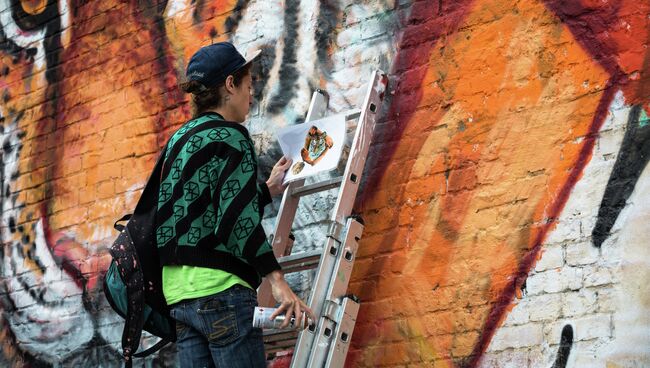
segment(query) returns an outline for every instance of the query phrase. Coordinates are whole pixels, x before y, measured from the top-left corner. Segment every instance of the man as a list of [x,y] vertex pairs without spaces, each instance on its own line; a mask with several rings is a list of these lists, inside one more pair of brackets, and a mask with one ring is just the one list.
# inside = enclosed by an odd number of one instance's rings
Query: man
[[[257,159],[250,136],[243,125],[252,103],[251,63],[259,52],[247,60],[230,43],[222,42],[202,48],[192,56],[187,68],[187,82],[181,85],[184,91],[192,94],[194,118],[183,125],[169,140],[161,180],[157,224],[157,239],[163,270],[163,291],[173,317],[177,322],[179,356],[183,367],[266,367],[261,330],[252,327],[253,310],[257,303],[255,290],[263,277],[269,278],[274,298],[282,304],[272,318],[281,313],[296,317],[296,325],[301,326],[304,311],[314,321],[313,313],[291,290],[285,280],[261,225],[264,206],[271,202],[271,196],[283,193],[282,178],[292,162],[284,157],[275,165],[267,182],[260,185],[257,181]],[[290,318],[286,318],[283,327],[288,325]]]

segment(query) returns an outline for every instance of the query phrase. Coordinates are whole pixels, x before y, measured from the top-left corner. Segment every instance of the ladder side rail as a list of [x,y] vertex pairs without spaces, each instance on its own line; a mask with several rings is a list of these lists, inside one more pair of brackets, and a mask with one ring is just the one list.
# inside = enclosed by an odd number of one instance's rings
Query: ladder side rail
[[325,299],[334,302],[340,302],[343,297],[347,295],[347,290],[358,248],[358,242],[360,241],[364,227],[360,222],[353,218],[348,219],[347,230],[344,241],[341,248],[341,254],[338,261],[335,266],[333,273],[336,277],[332,278],[326,294]]
[[323,323],[327,323],[328,319],[321,317],[321,312],[324,302],[317,297],[326,293],[338,255],[340,255],[341,245],[338,240],[328,236],[321,258],[313,285],[309,301],[309,305],[317,319],[314,323],[316,328],[312,331],[312,327],[301,332],[298,336],[291,367],[306,367],[314,339],[315,333],[323,329]]
[[[331,214],[331,227],[327,238],[335,241],[334,245],[328,240],[329,247],[323,249],[324,255],[330,252],[332,245],[337,247],[337,257],[341,252],[341,243],[347,234],[342,234],[340,230],[346,230],[350,223],[348,218],[351,214],[366,158],[368,151],[376,117],[386,85],[387,79],[384,74],[379,71],[374,71],[371,80],[368,85],[368,89],[361,114],[360,121],[357,126],[350,153],[336,203]],[[318,302],[323,303],[332,277],[321,277],[320,268],[318,276],[326,286],[316,284],[312,291],[309,302],[314,314],[319,316],[321,311]],[[331,263],[330,276],[335,263]],[[351,180],[356,175],[355,181]]]
[[[273,234],[272,247],[276,258],[287,255],[291,252],[290,241],[291,227],[292,227],[300,200],[300,196],[291,195],[296,189],[304,186],[305,178],[289,183],[284,192],[279,211],[276,220],[275,229]],[[306,121],[311,121],[319,119],[326,113],[328,103],[326,95],[321,91],[314,91],[308,111]],[[271,286],[267,278],[264,278],[258,290],[258,304],[261,306],[273,306],[275,303],[272,293]]]
[[342,302],[339,320],[337,323],[335,334],[331,343],[326,361],[324,366],[334,368],[339,367],[343,367],[345,363],[350,345],[352,335],[356,322],[360,304],[351,298],[345,298]]
[[[324,303],[327,305],[323,308],[321,320],[329,320],[321,325],[314,337],[313,347],[307,367],[322,367],[324,363],[332,344],[332,339],[335,338],[334,344],[341,335],[341,323],[346,316],[342,309],[345,302],[347,289],[358,247],[358,243],[363,232],[363,225],[353,218],[349,218],[346,225],[347,230],[345,236],[340,252],[340,256],[334,267],[331,280],[324,298]],[[351,336],[351,330],[345,334]],[[349,322],[347,324],[348,330],[350,327]],[[356,320],[356,314],[353,319]]]
[[371,82],[365,97],[358,126],[351,146],[350,157],[347,163],[343,177],[343,181],[339,195],[335,207],[336,211],[332,215],[332,220],[340,223],[344,223],[345,219],[351,214],[354,204],[365,165],[378,114],[386,91],[388,80],[386,74],[379,70],[375,70],[372,75]]
[[[387,86],[387,77],[382,71],[374,71],[364,101],[351,149],[337,201],[332,213],[332,223],[335,227],[342,225],[346,218],[351,214],[366,158],[376,119],[377,114]],[[329,323],[321,315],[322,308],[325,301],[325,297],[331,281],[336,258],[329,256],[331,248],[335,248],[337,255],[342,253],[340,241],[328,236],[327,242],[323,250],[323,254],[309,300],[310,307],[319,320],[314,331],[308,330],[300,333],[292,361],[291,368],[306,367],[315,338]]]

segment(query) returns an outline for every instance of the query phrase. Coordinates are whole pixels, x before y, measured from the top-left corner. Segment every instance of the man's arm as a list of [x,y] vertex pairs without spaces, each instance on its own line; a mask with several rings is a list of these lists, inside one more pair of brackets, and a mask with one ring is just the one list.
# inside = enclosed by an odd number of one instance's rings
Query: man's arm
[[[273,297],[279,302],[281,303],[277,310],[269,317],[272,320],[279,315],[285,314],[289,317],[293,315],[295,319],[295,323],[294,326],[298,327],[303,326],[303,318],[308,317],[314,322],[317,320],[311,310],[291,289],[285,280],[282,271],[273,271],[266,276],[271,284]],[[291,318],[286,318],[280,328],[288,328]],[[306,312],[306,316],[302,314]]]

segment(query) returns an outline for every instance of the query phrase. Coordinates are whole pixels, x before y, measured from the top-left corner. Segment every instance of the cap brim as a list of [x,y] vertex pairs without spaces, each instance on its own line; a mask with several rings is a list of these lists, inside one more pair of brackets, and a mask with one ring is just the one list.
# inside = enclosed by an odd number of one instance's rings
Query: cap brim
[[245,59],[245,63],[240,66],[231,72],[230,74],[234,73],[239,70],[245,67],[254,61],[260,56],[261,52],[261,50],[256,50],[256,51],[252,53],[250,57],[246,58]]
[[248,65],[249,64],[253,61],[257,59],[261,54],[262,50],[256,50],[256,51],[252,53],[250,57],[246,57],[245,60],[246,60],[244,64],[242,66]]

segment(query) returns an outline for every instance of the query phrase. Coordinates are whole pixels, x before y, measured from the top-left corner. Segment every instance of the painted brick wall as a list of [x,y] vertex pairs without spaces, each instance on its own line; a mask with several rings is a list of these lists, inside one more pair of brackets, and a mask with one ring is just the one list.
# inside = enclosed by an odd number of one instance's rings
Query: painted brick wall
[[[266,175],[280,152],[273,134],[280,128],[301,121],[316,87],[328,91],[333,113],[359,105],[369,73],[379,67],[390,74],[389,98],[382,110],[356,209],[367,222],[349,289],[363,300],[347,364],[351,367],[639,367],[650,365],[650,255],[649,240],[650,150],[650,5],[641,1],[473,0],[407,1],[242,1],[144,1],[0,0],[0,115],[2,120],[0,309],[1,367],[119,367],[120,319],[107,306],[100,284],[109,260],[107,249],[115,235],[111,223],[133,207],[159,151],[169,135],[190,116],[187,98],[177,88],[189,56],[201,46],[217,40],[231,40],[244,51],[263,49],[263,58],[257,66],[256,102],[247,125],[259,151],[262,175]],[[295,224],[296,250],[315,249],[322,245],[323,223],[336,195],[330,192],[303,201]],[[149,368],[177,366],[174,346],[141,363]],[[306,296],[312,273],[291,275],[291,284]],[[264,226],[271,232],[278,201],[268,208]],[[286,360],[277,359],[272,366],[286,366]]]

